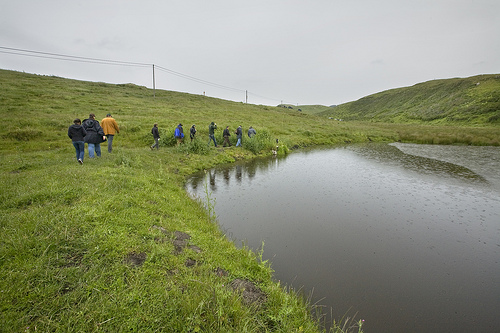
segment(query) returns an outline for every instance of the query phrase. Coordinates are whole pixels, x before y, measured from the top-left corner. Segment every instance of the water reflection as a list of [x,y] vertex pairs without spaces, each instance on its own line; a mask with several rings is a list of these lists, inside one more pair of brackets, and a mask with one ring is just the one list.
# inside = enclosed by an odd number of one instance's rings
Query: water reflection
[[217,192],[217,182],[223,182],[225,186],[230,186],[232,180],[241,185],[241,182],[247,179],[250,185],[257,173],[266,173],[271,170],[279,169],[280,161],[284,161],[285,157],[273,157],[271,158],[259,158],[246,162],[237,162],[233,164],[219,166],[213,169],[203,171],[193,175],[187,182],[187,187],[191,193],[196,192],[200,189],[203,189],[205,179],[208,179],[209,189],[213,192]]
[[[434,158],[429,158],[417,155],[410,155],[404,152],[395,145],[385,145],[370,144],[366,145],[355,145],[349,148],[377,162],[389,165],[399,166],[407,170],[436,177],[448,177],[455,178],[461,181],[487,183],[486,179],[482,176],[467,168],[457,164],[451,163]],[[405,144],[399,144],[399,147],[405,147]]]
[[[319,302],[339,316],[351,309],[365,318],[368,332],[492,331],[500,326],[500,318],[496,313],[500,303],[500,195],[498,177],[499,164],[491,165],[490,155],[494,161],[500,153],[500,149],[477,155],[468,150],[460,158],[460,150],[448,155],[456,160],[474,160],[475,167],[447,159],[440,160],[437,152],[418,151],[417,147],[412,147],[412,154],[405,153],[406,146],[370,145],[350,145],[345,148],[299,152],[282,159],[260,160],[215,169],[194,177],[187,183],[187,190],[194,195],[203,196],[204,177],[217,201],[215,209],[221,225],[237,242],[243,241],[255,250],[265,242],[264,259],[270,259],[277,279],[308,291],[314,289]],[[479,165],[488,165],[484,170]]]
[[[487,178],[464,166],[458,164],[440,160],[440,154],[434,154],[432,158],[418,155],[424,153],[426,146],[436,149],[436,146],[426,145],[398,144],[389,145],[373,144],[359,144],[344,148],[358,153],[376,162],[395,167],[400,167],[406,170],[439,178],[443,177],[452,178],[465,182],[485,185],[490,184]],[[217,191],[216,180],[223,181],[229,187],[232,177],[239,185],[246,177],[251,182],[257,173],[265,174],[271,170],[278,170],[281,162],[285,161],[286,157],[274,157],[272,158],[260,158],[247,162],[238,162],[229,165],[225,165],[193,175],[188,182],[187,186],[195,191],[204,181],[206,172],[208,176],[211,191]],[[499,151],[497,147],[486,147],[490,149],[488,156],[496,165],[500,165]],[[500,181],[500,178],[496,179],[495,175],[500,175],[490,162],[490,170],[483,170],[494,181]],[[306,157],[318,151],[319,149],[302,151],[301,154]],[[401,151],[411,150],[414,155]],[[415,149],[421,145],[421,153]],[[454,152],[461,147],[453,147]],[[484,150],[485,147],[473,147]],[[459,159],[454,155],[455,162]],[[480,158],[485,159],[484,154]]]
[[500,148],[491,146],[453,146],[431,145],[425,145],[402,143],[394,143],[390,145],[397,148],[411,159],[411,156],[423,157],[448,163],[466,168],[467,172],[477,172],[481,174],[481,180],[487,180],[490,185],[500,191],[500,174],[498,167],[500,164]]

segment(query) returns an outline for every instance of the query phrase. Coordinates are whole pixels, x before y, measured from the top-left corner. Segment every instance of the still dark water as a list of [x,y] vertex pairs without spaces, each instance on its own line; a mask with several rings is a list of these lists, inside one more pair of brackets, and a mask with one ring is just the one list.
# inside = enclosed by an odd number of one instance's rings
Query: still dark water
[[465,147],[398,144],[370,144],[294,153],[285,158],[259,160],[217,168],[192,177],[186,187],[191,194],[205,200],[205,183],[216,201],[215,209],[220,225],[237,244],[244,243],[257,251],[264,244],[264,259],[270,259],[277,279],[297,289],[302,288],[307,295],[313,291],[313,300],[324,306],[327,314],[331,311],[338,320],[345,314],[365,320],[364,332],[500,332],[500,147]]

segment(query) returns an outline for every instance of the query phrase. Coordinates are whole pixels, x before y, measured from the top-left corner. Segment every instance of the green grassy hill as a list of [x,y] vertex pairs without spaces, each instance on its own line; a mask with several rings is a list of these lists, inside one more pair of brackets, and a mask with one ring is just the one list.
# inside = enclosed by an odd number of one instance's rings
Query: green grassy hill
[[371,95],[352,102],[346,103],[321,113],[321,115],[339,119],[384,122],[397,122],[401,123],[410,122],[452,124],[500,124],[500,74],[474,76],[467,78],[458,78],[439,80],[435,80],[417,84],[413,86],[389,90]]
[[[311,305],[290,287],[274,280],[272,267],[258,253],[236,246],[220,229],[210,209],[212,202],[201,203],[190,198],[184,189],[185,179],[194,173],[224,163],[271,154],[273,149],[284,155],[292,147],[374,140],[391,140],[384,130],[338,125],[316,117],[281,108],[250,105],[170,91],[156,91],[155,99],[151,89],[130,84],[113,85],[0,70],[0,113],[5,121],[0,128],[0,289],[0,332],[120,331],[147,332],[320,332],[321,328]],[[103,145],[102,158],[89,159],[87,152],[82,166],[78,163],[67,130],[75,118],[85,119],[91,111],[101,120],[109,111],[120,125],[120,133],[115,136],[113,153],[108,153]],[[219,125],[215,138],[222,144],[222,129],[229,125],[233,132],[238,125],[255,127],[257,134],[252,140],[243,135],[243,148],[208,147],[208,125],[213,120]],[[197,139],[177,147],[172,134],[178,123],[183,123],[186,134],[193,123],[198,126]],[[161,137],[160,150],[152,151],[148,148],[153,142],[151,127],[156,121],[159,125]],[[343,318],[341,312],[333,318]],[[253,292],[250,296],[241,289]]]
[[300,105],[296,108],[303,110],[301,111],[308,114],[320,114],[320,113],[329,111],[333,108],[327,106],[321,105]]

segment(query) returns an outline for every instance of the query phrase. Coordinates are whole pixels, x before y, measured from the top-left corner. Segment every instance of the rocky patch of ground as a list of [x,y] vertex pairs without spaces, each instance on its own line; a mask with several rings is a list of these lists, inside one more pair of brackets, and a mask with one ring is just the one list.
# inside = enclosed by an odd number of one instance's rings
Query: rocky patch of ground
[[[247,305],[262,305],[267,299],[266,294],[261,290],[251,281],[244,279],[236,278],[230,282],[228,286],[232,291],[241,295],[243,303]],[[166,229],[160,226],[153,225],[150,229],[156,229],[161,231],[170,240],[174,247],[174,254],[177,255],[181,254],[186,248],[190,249],[197,253],[201,253],[202,249],[197,246],[189,244],[191,237],[189,234],[179,231],[170,232]],[[125,261],[134,266],[140,266],[146,258],[146,254],[137,254],[133,253],[128,255]],[[224,269],[219,267],[213,272],[220,277],[226,277],[230,274]],[[196,260],[188,258],[184,263],[186,267],[193,267],[200,264]],[[156,237],[155,241],[160,242],[164,242],[167,240]]]

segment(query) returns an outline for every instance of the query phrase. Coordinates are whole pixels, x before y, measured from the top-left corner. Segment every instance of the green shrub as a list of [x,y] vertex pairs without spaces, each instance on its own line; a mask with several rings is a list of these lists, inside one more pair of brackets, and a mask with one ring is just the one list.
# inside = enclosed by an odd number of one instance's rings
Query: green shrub
[[29,128],[10,130],[5,136],[4,134],[4,138],[9,139],[14,139],[18,141],[29,141],[41,137],[43,132],[39,130],[27,127]]
[[282,143],[279,143],[277,147],[278,147],[277,152],[278,155],[287,155],[289,153],[289,149],[286,144]]
[[172,147],[176,145],[177,141],[174,135],[174,131],[173,130],[169,130],[159,129],[160,138],[159,142],[160,146],[167,147]]
[[125,130],[126,130],[130,132],[134,133],[142,131],[142,127],[141,126],[135,125],[136,126],[131,126],[127,127],[123,126],[121,127],[122,131]]
[[[160,147],[171,147],[175,146],[177,142],[174,136],[174,132],[173,131],[169,131],[160,128],[159,133],[160,137],[159,142]],[[154,143],[154,139],[150,131],[147,132],[149,133],[146,132],[142,135],[140,141],[144,144],[149,144],[150,146]]]
[[488,118],[487,122],[490,123],[496,123],[500,121],[500,111],[499,113]]
[[190,141],[190,138],[185,138],[183,144],[179,145],[176,147],[177,151],[184,153],[190,153],[195,154],[206,155],[210,152],[210,148],[209,147],[205,141],[200,139],[201,138],[196,138],[192,141]]
[[266,129],[261,129],[254,137],[250,138],[246,137],[242,140],[242,144],[244,148],[250,151],[255,154],[257,154],[265,150],[270,150],[276,148],[275,140],[277,139],[273,139],[271,133]]

